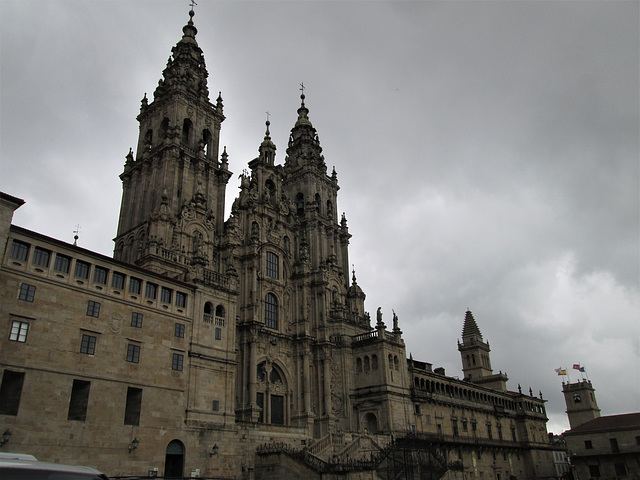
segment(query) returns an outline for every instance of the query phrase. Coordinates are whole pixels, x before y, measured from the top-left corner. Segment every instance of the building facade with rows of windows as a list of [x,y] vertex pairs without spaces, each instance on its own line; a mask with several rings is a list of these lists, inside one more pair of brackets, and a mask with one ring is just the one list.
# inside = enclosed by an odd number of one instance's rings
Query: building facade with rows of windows
[[345,215],[337,216],[337,171],[329,172],[303,94],[282,164],[278,164],[267,120],[265,137],[240,179],[240,192],[225,220],[225,191],[231,175],[226,148],[220,153],[219,142],[224,113],[221,96],[210,102],[204,56],[196,40],[192,11],[151,100],[144,96],[139,114],[140,134],[136,152],[129,151],[121,176],[123,193],[113,259],[11,224],[12,212],[25,202],[8,194],[0,194],[0,369],[0,428],[12,433],[3,450],[35,454],[40,459],[92,465],[112,475],[202,476],[232,478],[312,478],[340,474],[354,478],[401,478],[402,470],[459,479],[513,480],[553,477],[553,454],[547,436],[543,396],[507,390],[505,373],[493,374],[488,348],[470,311],[463,320],[462,342],[457,345],[463,361],[463,381],[426,362],[408,359],[397,315],[387,327],[380,307],[373,321],[364,306],[365,295],[349,268],[349,232]]

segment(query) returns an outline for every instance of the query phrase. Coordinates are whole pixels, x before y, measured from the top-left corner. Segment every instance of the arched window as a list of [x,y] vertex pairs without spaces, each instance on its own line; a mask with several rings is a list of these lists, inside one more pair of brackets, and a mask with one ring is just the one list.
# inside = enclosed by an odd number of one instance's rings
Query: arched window
[[268,179],[265,183],[265,188],[266,190],[269,194],[271,199],[274,199],[276,194],[276,187],[274,183],[271,179]]
[[182,135],[181,139],[183,145],[190,146],[191,144],[192,129],[192,124],[191,120],[187,119],[184,119],[183,124]]
[[296,211],[298,215],[303,215],[304,213],[304,196],[302,193],[298,193],[295,201]]
[[152,145],[153,137],[153,131],[150,129],[146,131],[144,143],[146,149],[150,149]]
[[364,359],[364,372],[367,373],[369,372],[370,368],[370,360],[368,356],[365,356]]
[[169,119],[165,117],[162,122],[159,129],[158,134],[158,140],[161,141],[165,139],[166,137],[169,126]]
[[379,369],[378,368],[378,360],[377,355],[373,354],[371,358],[372,365],[372,369],[375,370]]
[[277,330],[278,328],[278,300],[276,296],[272,293],[268,293],[265,298],[265,327]]
[[395,370],[399,370],[399,360],[397,356],[394,356],[394,364]]
[[202,132],[202,141],[204,153],[205,157],[210,158],[212,154],[212,136],[209,130],[205,128]]
[[356,360],[356,373],[361,373],[362,371],[362,362],[361,358],[358,357]]
[[204,306],[203,317],[203,321],[206,323],[213,323],[213,316],[214,311],[213,310],[213,306],[211,302],[206,302]]
[[320,194],[316,193],[314,198],[315,202],[316,209],[319,213],[320,212],[321,200]]
[[214,322],[216,326],[223,327],[225,326],[225,310],[224,306],[220,305],[217,305],[215,311],[215,315]]

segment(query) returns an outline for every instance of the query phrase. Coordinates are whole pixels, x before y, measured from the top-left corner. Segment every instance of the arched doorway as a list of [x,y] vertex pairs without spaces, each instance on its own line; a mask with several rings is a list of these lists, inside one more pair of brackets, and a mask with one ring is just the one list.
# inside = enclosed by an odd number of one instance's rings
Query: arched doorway
[[364,426],[366,430],[369,434],[377,434],[378,432],[378,424],[376,415],[372,413],[367,413],[364,417]]
[[173,440],[167,445],[165,460],[165,471],[164,476],[167,478],[183,477],[184,463],[184,446],[182,442],[178,440]]

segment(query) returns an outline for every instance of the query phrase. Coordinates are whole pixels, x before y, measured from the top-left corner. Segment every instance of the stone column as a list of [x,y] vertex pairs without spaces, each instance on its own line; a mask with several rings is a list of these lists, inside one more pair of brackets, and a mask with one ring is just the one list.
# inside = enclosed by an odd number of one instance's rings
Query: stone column
[[307,351],[302,354],[303,358],[303,385],[304,407],[304,412],[308,414],[311,412],[311,394],[310,383],[311,379],[310,364],[310,358],[311,353]]
[[331,378],[330,363],[330,355],[328,349],[325,352],[323,364],[324,378],[324,403],[326,415],[329,416],[331,413],[331,393],[330,382]]
[[256,406],[257,375],[257,343],[253,336],[250,340],[249,346],[250,350],[248,372],[249,384],[249,398],[248,404],[253,407]]

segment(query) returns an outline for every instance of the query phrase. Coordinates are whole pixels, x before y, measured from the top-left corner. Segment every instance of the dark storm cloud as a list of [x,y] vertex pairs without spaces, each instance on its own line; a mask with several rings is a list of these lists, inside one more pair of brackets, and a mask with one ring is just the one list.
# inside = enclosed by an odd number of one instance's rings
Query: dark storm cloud
[[[232,170],[238,174],[255,155],[264,134],[265,111],[271,112],[271,135],[282,163],[289,130],[295,122],[300,83],[304,81],[311,121],[317,129],[329,169],[335,165],[341,187],[338,208],[346,212],[352,237],[350,255],[371,312],[381,305],[386,317],[397,311],[409,350],[416,358],[445,366],[451,376],[461,372],[456,348],[466,307],[473,310],[485,338],[491,342],[493,368],[508,372],[514,391],[518,383],[546,394],[551,431],[567,428],[559,381],[552,369],[580,361],[586,364],[604,414],[640,410],[638,207],[638,2],[359,2],[201,1],[195,18],[199,43],[206,56],[212,98],[221,89],[225,107],[221,144],[228,147]],[[150,98],[187,16],[187,2],[63,1],[5,2],[1,4],[1,190],[28,200],[13,219],[18,224],[70,242],[75,224],[82,224],[81,245],[110,255],[118,215],[121,173],[125,153],[137,143],[137,112],[145,91]],[[237,192],[237,175],[228,186],[228,206]]]

